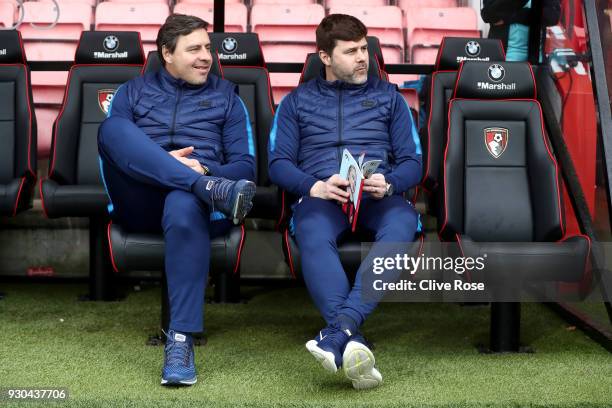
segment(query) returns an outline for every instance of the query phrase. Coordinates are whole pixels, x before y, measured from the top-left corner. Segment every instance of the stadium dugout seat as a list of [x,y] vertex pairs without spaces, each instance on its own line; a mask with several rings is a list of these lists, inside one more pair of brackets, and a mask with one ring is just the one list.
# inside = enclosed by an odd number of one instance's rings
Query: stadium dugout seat
[[325,0],[325,8],[329,10],[334,8],[341,7],[348,7],[352,6],[361,7],[381,7],[386,6],[390,4],[387,0]]
[[0,28],[9,28],[14,26],[16,13],[16,8],[14,3],[6,1],[2,1],[0,4]]
[[155,43],[159,29],[169,15],[169,8],[167,2],[139,2],[135,3],[119,2],[103,2],[98,4],[95,13],[95,29],[98,31],[138,31],[140,34],[143,48],[145,53],[156,49]]
[[366,39],[368,46],[368,52],[376,57],[380,67],[384,72],[385,66],[385,61],[381,46],[380,41],[377,37],[370,35],[366,37]]
[[269,135],[274,115],[274,103],[268,70],[267,70],[257,34],[253,33],[210,33],[213,50],[217,52],[223,67],[224,78],[238,85],[239,95],[247,107],[256,143],[257,173],[257,191],[253,201],[253,208],[249,214],[250,218],[261,218],[277,220],[280,214],[280,194],[276,186],[271,184],[268,175],[268,163],[267,152]]
[[267,5],[288,6],[299,5],[310,4],[314,4],[318,2],[315,0],[252,0],[251,5]]
[[438,192],[438,187],[442,180],[444,150],[446,146],[448,123],[448,105],[453,93],[457,77],[457,71],[462,61],[477,58],[487,61],[505,61],[505,54],[500,40],[492,39],[445,37],[441,43],[431,79],[431,83],[427,126],[421,127],[421,143],[423,151],[423,176],[421,185],[428,194],[428,212],[441,219],[439,212],[442,207],[441,196]]
[[520,351],[520,305],[516,291],[526,283],[538,282],[578,282],[584,274],[590,250],[590,239],[583,235],[565,235],[564,213],[561,203],[561,192],[559,170],[549,145],[540,106],[536,99],[536,87],[533,71],[527,62],[497,62],[465,61],[460,68],[453,96],[449,108],[448,142],[444,160],[443,190],[444,196],[444,217],[439,233],[442,240],[454,244],[456,253],[463,258],[487,256],[484,269],[477,278],[475,270],[466,279],[486,283],[492,292],[490,339],[490,349],[495,352]]
[[[202,4],[211,5],[211,7],[214,3],[214,0],[180,0],[175,2],[176,4],[181,3],[187,3]],[[227,4],[231,4],[246,3],[241,0],[226,0],[225,2],[226,6]]]
[[303,62],[307,54],[316,51],[316,45],[315,32],[316,28],[325,15],[325,9],[319,4],[294,5],[286,6],[264,4],[253,6],[251,12],[251,30],[259,35],[266,62]]
[[30,73],[26,60],[22,42],[19,32],[12,30],[2,30],[0,34],[0,43],[5,51],[0,56],[0,94],[3,98],[4,103],[0,109],[0,132],[2,136],[0,144],[0,215],[7,216],[14,216],[18,213],[32,207],[33,189],[36,182],[37,163],[36,158],[36,143],[37,135],[36,122],[30,85]]
[[[166,277],[164,271],[164,256],[165,246],[163,234],[145,233],[127,230],[117,223],[110,222],[108,226],[108,239],[113,268],[117,272],[125,272],[143,270],[153,270],[162,271],[162,295],[161,326],[163,330],[167,332],[169,320],[168,298]],[[214,301],[219,302],[234,302],[239,300],[240,294],[239,280],[240,260],[246,234],[244,225],[234,226],[226,236],[218,237],[211,241],[211,256],[210,275],[213,280],[214,288]],[[143,73],[160,71],[162,64],[157,51],[153,51],[148,54],[146,65],[143,69]],[[223,70],[219,64],[217,56],[213,52],[213,62],[210,72],[223,77]]]
[[409,50],[409,61],[413,63],[426,64],[433,64],[437,49],[443,37],[481,37],[478,27],[478,17],[475,10],[470,7],[440,8],[420,8],[404,9],[406,20],[406,40]]
[[60,8],[50,1],[31,1],[23,3],[24,15],[22,23],[18,28],[24,40],[25,49],[28,60],[33,61],[43,60],[48,61],[69,61],[73,59],[78,41],[82,31],[91,29],[92,19],[92,9],[88,4],[78,3],[58,4]]
[[[225,5],[225,21],[224,28],[226,32],[247,32],[247,9],[246,5],[239,3],[232,4],[230,3]],[[174,12],[182,14],[193,15],[201,18],[209,23],[208,31],[212,31],[213,27],[213,5],[187,2],[183,2],[175,5]]]
[[135,32],[122,32],[84,31],[81,37],[69,76],[66,90],[60,113],[54,123],[48,176],[39,184],[43,210],[47,217],[89,217],[90,255],[90,300],[112,299],[112,269],[108,257],[107,243],[108,199],[100,177],[97,147],[97,133],[100,123],[105,119],[112,97],[120,85],[140,74],[144,60],[139,34]]
[[404,44],[403,29],[403,19],[401,9],[395,6],[379,6],[371,7],[350,5],[331,8],[329,11],[330,14],[338,13],[351,15],[360,19],[368,29],[368,35],[377,37],[380,43],[385,62],[393,64],[403,63]]
[[[54,0],[60,5],[60,9],[62,5],[68,5],[68,6],[73,3],[81,3],[89,5],[92,9],[92,12],[97,3],[97,0]],[[51,0],[39,0],[42,1],[53,1]],[[29,1],[34,1],[32,0],[31,0]]]
[[402,10],[406,11],[410,9],[419,8],[448,8],[457,7],[457,0],[398,0],[397,4]]
[[[118,3],[159,3],[168,4],[169,2],[165,0],[104,0],[109,2]],[[73,0],[68,0],[71,1]]]

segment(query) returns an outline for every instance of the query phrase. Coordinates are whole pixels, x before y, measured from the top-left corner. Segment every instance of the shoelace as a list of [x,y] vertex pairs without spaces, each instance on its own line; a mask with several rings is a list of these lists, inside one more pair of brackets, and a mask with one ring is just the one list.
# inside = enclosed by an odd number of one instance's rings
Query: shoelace
[[174,341],[168,334],[164,332],[167,337],[166,347],[166,363],[171,366],[177,364],[182,364],[185,366],[189,366],[189,354],[190,349],[189,345],[187,341],[183,342]]
[[227,180],[222,180],[217,182],[216,182],[212,189],[211,193],[213,200],[225,200],[234,184],[234,182]]
[[328,342],[332,343],[336,345],[340,345],[343,341],[347,335],[339,329],[337,327],[336,330],[329,330],[322,341],[324,342]]

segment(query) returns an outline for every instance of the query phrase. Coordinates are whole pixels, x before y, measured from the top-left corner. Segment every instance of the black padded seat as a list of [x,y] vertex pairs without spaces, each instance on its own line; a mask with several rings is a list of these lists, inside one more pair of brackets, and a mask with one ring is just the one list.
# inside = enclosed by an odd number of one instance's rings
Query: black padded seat
[[429,95],[429,110],[427,126],[423,126],[420,133],[421,144],[423,151],[423,176],[421,185],[428,194],[428,212],[440,219],[439,213],[442,206],[440,202],[440,196],[437,192],[442,176],[442,164],[444,151],[446,144],[446,136],[448,125],[448,105],[453,94],[457,77],[457,73],[461,62],[471,60],[492,61],[505,61],[505,55],[501,40],[492,39],[450,37],[444,37],[439,48],[433,73],[431,77],[431,85]]
[[33,192],[36,181],[37,164],[36,160],[37,132],[29,69],[26,62],[22,39],[20,33],[14,30],[1,30],[0,35],[0,42],[4,50],[0,57],[0,93],[5,101],[0,108],[0,132],[2,136],[0,147],[0,215],[13,216],[32,207]]
[[[109,202],[100,177],[97,146],[97,134],[99,125],[106,117],[113,95],[121,84],[139,75],[144,61],[139,34],[135,32],[86,32],[82,33],[76,53],[75,62],[69,73],[65,95],[60,112],[53,126],[50,164],[47,178],[41,181],[41,194],[44,212],[49,218],[62,217],[73,217],[108,216],[107,206]],[[118,46],[113,52],[109,52],[105,42],[117,40]]]
[[60,113],[54,123],[48,176],[39,184],[43,210],[48,218],[65,217],[89,217],[90,247],[90,300],[113,299],[112,270],[107,248],[108,198],[101,180],[97,146],[97,135],[99,126],[106,117],[112,98],[120,85],[140,74],[144,58],[139,32],[94,31],[83,31],[76,50],[74,65],[70,71]]
[[484,280],[495,281],[492,287],[499,295],[492,304],[491,347],[494,351],[519,351],[520,304],[513,298],[514,290],[520,283],[541,281],[576,282],[582,280],[590,250],[590,240],[585,235],[566,235],[558,167],[546,135],[540,106],[537,100],[534,76],[530,64],[520,62],[467,62],[462,63],[449,109],[448,141],[443,164],[443,184],[444,206],[439,234],[442,240],[456,243],[458,252],[465,257],[477,257],[488,254]]

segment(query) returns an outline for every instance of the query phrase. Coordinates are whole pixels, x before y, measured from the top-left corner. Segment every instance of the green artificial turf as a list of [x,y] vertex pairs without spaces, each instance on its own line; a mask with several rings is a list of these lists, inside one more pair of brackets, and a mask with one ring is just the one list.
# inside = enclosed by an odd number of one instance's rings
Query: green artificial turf
[[[196,348],[196,362],[199,372],[199,383],[189,388],[164,388],[159,385],[163,348],[145,345],[147,336],[155,332],[159,321],[159,288],[153,286],[131,294],[122,302],[78,302],[76,297],[87,289],[81,285],[10,284],[1,286],[7,296],[0,303],[0,387],[67,387],[70,394],[69,401],[45,406],[121,407],[126,406],[269,407],[358,407],[417,407],[434,406],[457,407],[579,407],[612,406],[612,356],[578,330],[574,330],[541,304],[524,304],[522,311],[522,340],[536,350],[534,354],[482,355],[473,345],[488,341],[488,308],[481,306],[462,307],[452,304],[382,304],[364,327],[365,334],[374,342],[378,366],[384,377],[384,384],[376,390],[356,392],[340,371],[335,375],[327,374],[305,350],[304,343],[318,332],[322,323],[303,288],[274,289],[242,288],[250,300],[247,304],[206,305],[207,345]],[[22,403],[13,404],[0,400],[0,406],[35,406]]]

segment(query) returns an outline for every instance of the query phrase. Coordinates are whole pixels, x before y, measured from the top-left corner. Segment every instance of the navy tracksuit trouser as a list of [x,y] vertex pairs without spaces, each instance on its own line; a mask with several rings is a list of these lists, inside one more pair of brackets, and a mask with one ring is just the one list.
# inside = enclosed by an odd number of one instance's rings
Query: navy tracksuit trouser
[[[298,246],[300,250],[302,270],[306,285],[315,304],[328,324],[335,322],[339,315],[348,316],[359,328],[377,305],[377,301],[363,301],[362,296],[362,282],[364,273],[372,273],[362,266],[359,269],[352,287],[339,259],[338,248],[338,240],[351,230],[346,216],[336,202],[312,197],[303,197],[299,203],[294,206],[293,225]],[[358,228],[372,232],[376,242],[369,254],[386,251],[382,246],[393,247],[400,243],[412,242],[419,227],[419,219],[414,207],[398,194],[378,200],[364,197],[360,207],[357,222]],[[393,276],[387,275],[386,279],[393,280]],[[408,246],[400,246],[407,250]]]
[[110,116],[99,128],[98,142],[102,177],[113,206],[111,217],[127,229],[136,232],[163,232],[165,243],[165,272],[167,277],[170,312],[170,329],[185,332],[203,332],[203,309],[204,293],[208,278],[210,259],[210,239],[227,233],[231,227],[231,221],[226,219],[211,222],[211,212],[207,205],[191,192],[192,186],[203,176],[182,164],[151,139],[131,121],[117,116]]

